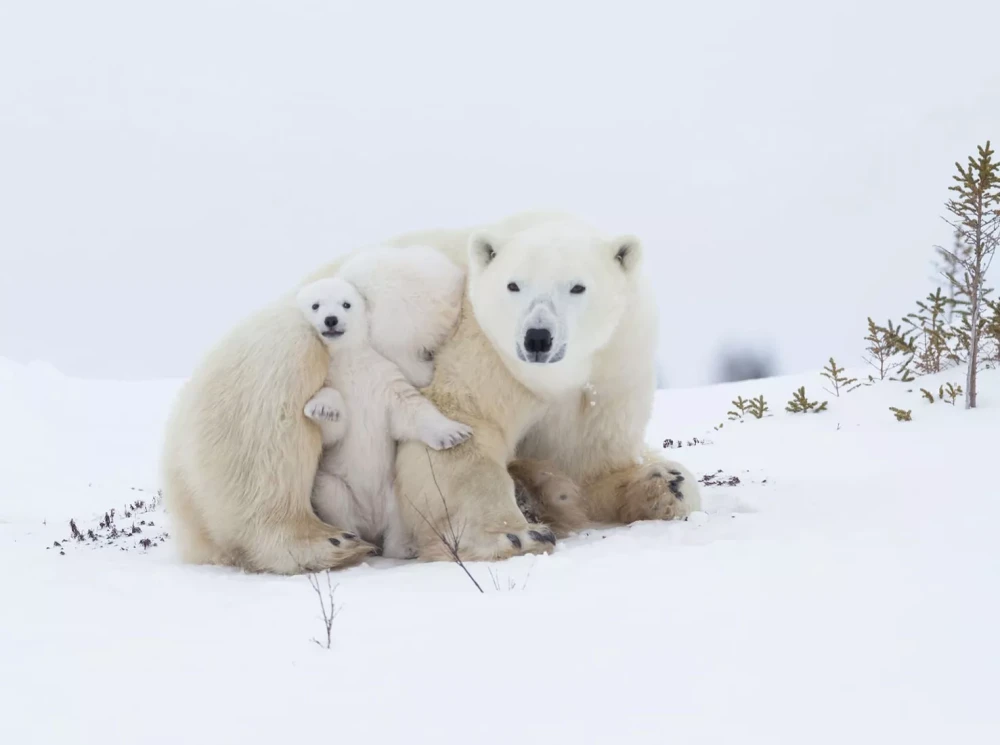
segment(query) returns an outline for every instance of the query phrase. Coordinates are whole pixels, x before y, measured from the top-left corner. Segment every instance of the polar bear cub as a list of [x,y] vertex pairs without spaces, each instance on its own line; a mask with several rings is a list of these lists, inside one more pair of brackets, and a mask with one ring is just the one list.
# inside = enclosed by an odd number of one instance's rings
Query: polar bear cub
[[[313,489],[313,507],[324,522],[357,532],[366,541],[382,544],[383,555],[393,558],[410,558],[414,553],[402,524],[393,485],[396,442],[414,438],[437,450],[454,447],[472,436],[472,428],[447,418],[413,386],[426,385],[433,373],[433,353],[457,322],[461,302],[455,296],[454,274],[439,276],[437,286],[422,286],[419,293],[398,293],[392,282],[381,282],[368,288],[374,300],[370,309],[358,288],[340,276],[316,281],[298,291],[296,303],[331,353],[327,384],[306,404],[304,414],[320,426],[324,448]],[[378,345],[370,328],[382,329]],[[391,326],[389,316],[397,316],[397,327]],[[406,326],[408,334],[399,333],[398,325]],[[347,265],[348,276],[356,269]],[[434,298],[421,304],[421,297]],[[406,266],[394,266],[405,273]]]

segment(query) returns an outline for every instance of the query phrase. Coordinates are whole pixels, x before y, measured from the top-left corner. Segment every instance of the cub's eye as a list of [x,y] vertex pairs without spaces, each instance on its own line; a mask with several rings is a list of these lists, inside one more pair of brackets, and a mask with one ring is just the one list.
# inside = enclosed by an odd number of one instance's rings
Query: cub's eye
[[576,284],[570,290],[571,294],[580,294],[584,293],[586,289],[584,285]]
[[342,303],[343,308],[346,309],[350,309],[351,305],[350,303],[345,301],[345,302]]
[[316,311],[320,308],[320,304],[318,303],[314,303],[312,306],[312,310],[315,311]]
[[520,290],[519,286],[516,283],[512,282],[507,285],[507,289],[511,292],[519,292]]

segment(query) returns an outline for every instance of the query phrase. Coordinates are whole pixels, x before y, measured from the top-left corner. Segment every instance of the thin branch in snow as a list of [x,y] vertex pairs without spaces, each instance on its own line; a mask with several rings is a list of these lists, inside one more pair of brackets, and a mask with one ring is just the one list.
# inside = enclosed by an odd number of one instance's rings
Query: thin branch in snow
[[[325,648],[330,650],[332,643],[332,626],[335,619],[341,609],[335,605],[335,591],[339,585],[332,584],[331,571],[326,569],[326,595],[324,596],[320,582],[316,573],[307,574],[307,580],[315,592],[319,601],[326,635]],[[314,638],[313,642],[322,647],[323,643]]]
[[447,526],[447,533],[441,530],[430,521],[425,514],[418,509],[408,497],[406,497],[411,506],[423,520],[434,534],[446,548],[453,561],[462,569],[479,592],[485,594],[482,588],[473,576],[460,557],[459,552],[461,539],[464,534],[464,525],[461,532],[456,532],[447,503],[435,474],[429,453],[425,451],[434,484],[440,496],[444,507]]

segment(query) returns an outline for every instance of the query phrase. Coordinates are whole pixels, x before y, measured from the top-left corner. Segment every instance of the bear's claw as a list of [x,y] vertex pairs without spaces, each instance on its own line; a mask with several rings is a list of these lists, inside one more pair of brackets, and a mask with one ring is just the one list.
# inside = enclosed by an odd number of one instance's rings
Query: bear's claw
[[547,543],[555,545],[556,541],[556,537],[552,531],[547,528],[541,531],[535,530],[529,531],[529,536],[540,543]]
[[473,434],[472,428],[462,423],[446,419],[443,425],[425,434],[422,439],[427,446],[435,450],[445,450],[453,448],[468,440]]
[[624,490],[621,519],[626,524],[641,520],[662,520],[685,519],[692,510],[698,509],[700,501],[696,482],[688,480],[684,472],[673,464],[667,465],[661,462],[655,462],[639,468],[631,474],[622,486]]

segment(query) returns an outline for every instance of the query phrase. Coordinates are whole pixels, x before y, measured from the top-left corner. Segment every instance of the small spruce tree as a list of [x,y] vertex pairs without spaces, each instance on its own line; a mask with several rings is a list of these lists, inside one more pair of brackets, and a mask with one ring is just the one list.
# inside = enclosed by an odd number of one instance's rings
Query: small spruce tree
[[943,401],[949,402],[953,407],[958,397],[961,396],[963,391],[961,385],[956,386],[949,382],[939,387],[939,398]]
[[1000,163],[993,160],[994,153],[988,140],[985,145],[977,148],[977,157],[969,157],[966,167],[956,162],[957,175],[952,177],[956,183],[948,188],[957,194],[945,204],[952,217],[948,222],[956,232],[958,241],[968,250],[965,256],[952,252],[957,269],[947,278],[963,296],[968,316],[968,354],[965,393],[965,408],[975,408],[977,397],[977,374],[980,361],[982,320],[986,296],[985,276],[1000,244]]
[[801,386],[793,395],[793,398],[786,404],[786,411],[793,413],[817,413],[826,410],[828,402],[824,401],[821,403],[814,401],[809,401],[805,391],[805,387]]
[[897,421],[912,421],[912,410],[903,410],[896,407],[889,407],[891,412],[894,414]]
[[934,293],[930,293],[925,300],[916,302],[919,310],[904,317],[904,321],[913,328],[909,336],[912,347],[912,364],[920,375],[940,372],[945,368],[961,361],[952,348],[956,340],[956,335],[946,322],[949,311],[955,304],[938,286]]
[[914,379],[910,368],[918,352],[916,342],[912,332],[908,333],[902,329],[902,323],[894,325],[890,318],[884,326],[879,326],[869,318],[869,332],[865,339],[868,343],[866,350],[865,361],[879,372],[879,380],[910,382]]
[[828,379],[833,387],[832,391],[826,388],[823,389],[839,398],[842,389],[846,388],[850,390],[850,386],[858,382],[856,378],[849,378],[844,375],[844,368],[838,367],[833,357],[830,357],[828,366],[823,369],[822,376]]
[[765,400],[763,395],[759,395],[759,396],[750,400],[747,412],[757,419],[761,419],[769,412],[769,408]]
[[867,317],[868,335],[864,338],[867,343],[865,361],[878,372],[879,380],[884,380],[890,371],[889,364],[895,351],[893,345],[887,340],[884,330],[877,326],[871,317]]
[[734,421],[741,420],[748,410],[751,403],[741,397],[743,396],[739,396],[730,403],[734,406],[734,409],[727,412],[729,419]]
[[864,361],[878,372],[878,381],[891,377],[892,372],[900,365],[896,359],[899,351],[896,339],[900,331],[899,327],[894,328],[891,319],[887,321],[887,326],[883,327],[876,324],[871,317],[867,317],[868,333],[864,340],[868,343],[865,349]]

